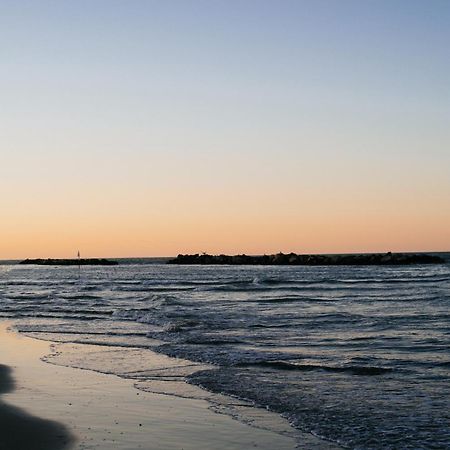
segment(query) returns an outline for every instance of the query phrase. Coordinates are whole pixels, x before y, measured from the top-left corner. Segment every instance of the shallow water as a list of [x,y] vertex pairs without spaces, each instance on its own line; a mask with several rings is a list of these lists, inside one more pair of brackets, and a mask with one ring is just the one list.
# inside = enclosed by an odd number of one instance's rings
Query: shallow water
[[[348,448],[368,449],[383,448],[450,448],[450,265],[398,267],[308,267],[174,266],[129,260],[116,267],[82,267],[80,276],[77,268],[0,265],[0,316],[14,319],[18,329],[34,336],[64,342],[90,343],[112,346],[108,372],[137,377],[139,381],[184,379],[213,391],[232,394],[283,414],[297,427]],[[195,362],[214,364],[214,368],[187,370],[185,363],[178,373],[171,367],[153,374],[145,364],[146,348]]]

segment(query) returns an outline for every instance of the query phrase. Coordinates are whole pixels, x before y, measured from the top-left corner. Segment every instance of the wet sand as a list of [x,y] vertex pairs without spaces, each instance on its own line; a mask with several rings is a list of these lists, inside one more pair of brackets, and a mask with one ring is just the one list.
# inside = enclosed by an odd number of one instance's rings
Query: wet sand
[[[30,415],[26,411],[3,402],[0,399],[0,449],[5,450],[28,450],[32,449],[37,450],[58,450],[68,448],[72,445],[73,437],[67,429],[61,424],[57,422],[46,420]],[[14,391],[15,385],[10,366],[0,365],[0,394],[3,394]]]
[[[229,416],[212,412],[207,401],[182,398],[139,391],[133,387],[133,381],[90,371],[52,365],[39,360],[50,352],[50,343],[29,338],[8,330],[7,323],[0,323],[0,362],[9,367],[1,366],[0,446],[0,450],[59,449],[65,448],[88,449],[219,449],[294,449],[297,441],[290,435],[253,427],[235,420]],[[304,448],[322,448],[317,445],[312,446],[312,437],[305,437]],[[14,435],[19,439],[33,439],[33,446],[28,446],[25,441],[7,441]],[[273,415],[274,422],[280,418]],[[6,434],[5,429],[14,431]],[[25,437],[25,428],[29,437]]]

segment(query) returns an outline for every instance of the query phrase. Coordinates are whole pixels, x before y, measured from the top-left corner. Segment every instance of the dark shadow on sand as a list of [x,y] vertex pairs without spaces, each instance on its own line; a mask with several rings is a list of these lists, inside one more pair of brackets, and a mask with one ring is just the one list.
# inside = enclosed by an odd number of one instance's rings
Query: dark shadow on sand
[[[73,437],[63,424],[35,417],[20,409],[9,405],[0,400],[0,450],[60,450],[69,448],[73,442]],[[10,367],[0,364],[0,395],[13,391],[15,386]]]

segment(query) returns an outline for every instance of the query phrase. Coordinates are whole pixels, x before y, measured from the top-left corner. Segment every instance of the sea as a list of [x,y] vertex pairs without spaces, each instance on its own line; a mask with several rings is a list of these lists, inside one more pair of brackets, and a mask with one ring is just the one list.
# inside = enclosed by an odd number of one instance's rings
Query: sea
[[[64,364],[112,373],[140,381],[181,382],[187,386],[199,386],[203,391],[245,401],[256,408],[263,408],[285,417],[293,428],[345,449],[450,449],[450,254],[441,254],[448,262],[440,265],[386,266],[189,266],[167,265],[164,259],[122,259],[115,267],[73,267],[25,266],[9,261],[0,262],[0,318],[8,320],[21,332],[36,338],[106,350],[107,360],[78,351],[62,359]],[[164,356],[170,365],[154,370],[147,352]]]

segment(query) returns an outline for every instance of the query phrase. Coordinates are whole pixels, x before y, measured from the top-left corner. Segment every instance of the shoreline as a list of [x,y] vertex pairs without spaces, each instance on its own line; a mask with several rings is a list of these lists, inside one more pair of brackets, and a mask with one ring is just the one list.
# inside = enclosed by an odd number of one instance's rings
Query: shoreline
[[[17,381],[17,389],[2,395],[2,401],[44,420],[56,421],[74,437],[70,446],[54,448],[95,449],[186,449],[231,449],[242,450],[250,448],[273,449],[285,449],[304,448],[327,449],[336,447],[311,435],[303,434],[292,429],[296,436],[252,426],[219,411],[215,412],[207,400],[166,394],[137,389],[133,380],[89,370],[50,364],[40,359],[50,355],[52,342],[35,339],[11,330],[11,322],[0,321],[0,363],[12,367]],[[267,423],[284,420],[276,414],[261,410]],[[187,394],[190,387],[185,382]],[[259,408],[251,408],[258,412]]]

